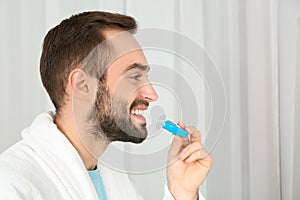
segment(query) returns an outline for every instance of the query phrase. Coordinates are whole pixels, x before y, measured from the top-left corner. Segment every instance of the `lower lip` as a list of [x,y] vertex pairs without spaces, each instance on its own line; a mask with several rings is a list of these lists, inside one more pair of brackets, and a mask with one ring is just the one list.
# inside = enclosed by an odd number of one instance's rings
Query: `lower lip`
[[136,124],[140,124],[141,125],[146,123],[146,120],[144,116],[140,115],[131,114],[131,118]]

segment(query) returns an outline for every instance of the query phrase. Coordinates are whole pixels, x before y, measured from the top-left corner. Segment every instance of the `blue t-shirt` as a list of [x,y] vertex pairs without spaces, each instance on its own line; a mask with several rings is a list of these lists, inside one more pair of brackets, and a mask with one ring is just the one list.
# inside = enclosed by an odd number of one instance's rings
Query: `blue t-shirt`
[[97,166],[95,170],[88,170],[88,173],[92,181],[98,195],[99,199],[100,200],[107,200],[107,199],[106,195],[105,190],[102,179],[100,175],[98,167]]

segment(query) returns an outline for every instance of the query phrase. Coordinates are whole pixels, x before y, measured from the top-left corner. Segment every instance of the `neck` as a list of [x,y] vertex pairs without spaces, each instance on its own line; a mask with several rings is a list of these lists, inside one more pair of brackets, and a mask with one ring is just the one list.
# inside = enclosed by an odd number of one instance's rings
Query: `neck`
[[81,158],[84,164],[86,169],[89,170],[95,169],[96,165],[97,165],[98,159],[103,153],[108,145],[108,142],[101,138],[102,137],[97,137],[91,134],[87,133],[88,132],[82,128],[85,126],[81,126],[74,121],[73,113],[65,112],[55,117],[54,122],[58,128],[66,137],[74,147],[77,151]]

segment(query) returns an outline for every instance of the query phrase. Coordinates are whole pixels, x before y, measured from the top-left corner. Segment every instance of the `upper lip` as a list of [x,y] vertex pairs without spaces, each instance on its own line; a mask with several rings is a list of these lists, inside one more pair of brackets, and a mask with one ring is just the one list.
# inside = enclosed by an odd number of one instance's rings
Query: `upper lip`
[[132,111],[139,110],[140,110],[144,111],[148,109],[149,104],[150,103],[144,100],[137,100],[135,101],[134,101],[130,107],[129,113],[132,113]]
[[138,110],[136,109],[141,110],[147,110],[148,108],[148,106],[140,105],[137,106],[132,108],[131,111],[134,110]]

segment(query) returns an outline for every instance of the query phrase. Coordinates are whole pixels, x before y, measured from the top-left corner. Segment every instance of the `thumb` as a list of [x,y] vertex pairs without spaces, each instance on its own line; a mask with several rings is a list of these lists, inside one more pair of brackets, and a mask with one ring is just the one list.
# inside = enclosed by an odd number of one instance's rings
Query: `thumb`
[[180,136],[174,135],[174,137],[170,147],[168,156],[169,160],[171,160],[176,159],[182,150],[183,149],[189,144],[188,137],[184,138]]
[[181,151],[183,149],[184,141],[182,137],[175,135],[172,141],[169,151],[169,156],[174,157],[176,157]]

